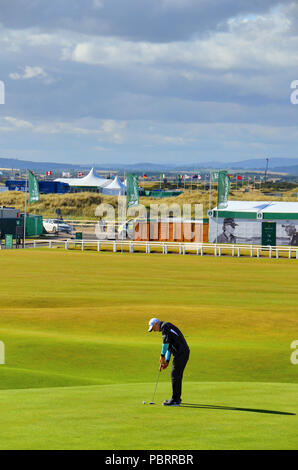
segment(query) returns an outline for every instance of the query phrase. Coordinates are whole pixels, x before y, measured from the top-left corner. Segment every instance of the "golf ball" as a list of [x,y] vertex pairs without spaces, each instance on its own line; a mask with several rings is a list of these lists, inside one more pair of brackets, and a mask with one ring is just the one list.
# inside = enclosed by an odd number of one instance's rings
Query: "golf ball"
[[143,401],[143,404],[146,404],[146,401]]

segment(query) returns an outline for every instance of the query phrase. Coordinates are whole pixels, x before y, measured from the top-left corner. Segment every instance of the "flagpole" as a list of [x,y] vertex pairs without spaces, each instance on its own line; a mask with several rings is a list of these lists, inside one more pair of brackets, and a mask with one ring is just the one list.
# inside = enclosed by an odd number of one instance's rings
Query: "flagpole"
[[209,191],[209,210],[211,210],[211,200],[212,184],[212,170],[210,170],[210,176]]
[[217,191],[217,206],[216,223],[216,243],[218,243],[218,212],[219,206],[218,208],[219,204],[218,194],[219,188],[219,174],[220,170],[218,170],[218,174]]
[[25,249],[26,237],[26,222],[27,204],[27,197],[28,179],[28,171],[26,168],[26,175],[25,192],[25,201],[24,218],[24,226],[23,241],[23,245]]

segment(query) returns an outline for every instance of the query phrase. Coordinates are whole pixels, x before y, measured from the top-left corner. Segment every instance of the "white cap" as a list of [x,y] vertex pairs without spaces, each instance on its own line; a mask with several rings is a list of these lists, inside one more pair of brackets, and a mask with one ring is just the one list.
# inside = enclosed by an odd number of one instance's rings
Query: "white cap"
[[149,327],[148,332],[151,332],[153,328],[154,325],[160,321],[158,318],[151,318],[149,321]]

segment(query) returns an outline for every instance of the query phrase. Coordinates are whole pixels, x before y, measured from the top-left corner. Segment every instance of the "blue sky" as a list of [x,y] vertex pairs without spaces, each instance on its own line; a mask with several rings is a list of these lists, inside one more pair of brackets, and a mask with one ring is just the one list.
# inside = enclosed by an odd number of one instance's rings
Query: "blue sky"
[[295,2],[223,0],[68,0],[2,0],[0,14],[0,78],[5,84],[5,104],[0,104],[0,129],[1,157],[84,164],[118,162],[195,163],[213,161],[237,161],[252,158],[281,157],[297,158],[298,136],[298,107],[290,103],[291,81],[298,79],[298,6]]

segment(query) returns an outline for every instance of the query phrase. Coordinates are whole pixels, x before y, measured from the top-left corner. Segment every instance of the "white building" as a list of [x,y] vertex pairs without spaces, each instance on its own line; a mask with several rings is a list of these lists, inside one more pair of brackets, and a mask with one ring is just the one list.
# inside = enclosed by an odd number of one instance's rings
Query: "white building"
[[246,244],[271,245],[272,246],[285,245],[298,246],[298,202],[264,201],[229,201],[228,206],[224,209],[217,209],[217,207],[208,212],[209,220],[209,242],[213,243]]

